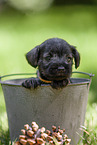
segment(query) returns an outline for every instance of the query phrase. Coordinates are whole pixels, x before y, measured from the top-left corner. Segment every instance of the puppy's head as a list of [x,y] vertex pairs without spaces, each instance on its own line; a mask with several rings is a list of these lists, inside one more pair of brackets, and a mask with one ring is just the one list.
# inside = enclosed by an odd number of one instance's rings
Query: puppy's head
[[34,48],[29,52],[28,52],[26,56],[28,63],[32,66],[36,68],[38,66],[40,74],[41,77],[48,80],[61,80],[69,78],[71,76],[72,70],[73,59],[74,57],[75,64],[75,68],[78,68],[80,63],[80,56],[78,52],[75,48],[75,47],[67,43],[65,40],[57,38],[52,38],[47,40],[40,45],[39,45]]

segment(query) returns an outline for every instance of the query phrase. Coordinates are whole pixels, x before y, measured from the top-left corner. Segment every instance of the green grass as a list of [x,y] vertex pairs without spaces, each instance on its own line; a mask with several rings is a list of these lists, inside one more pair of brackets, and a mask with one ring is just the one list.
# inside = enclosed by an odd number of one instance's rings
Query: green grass
[[[45,40],[52,37],[57,37],[62,38],[69,42],[71,44],[77,46],[77,48],[81,55],[81,63],[79,69],[78,67],[78,71],[82,71],[92,73],[96,74],[94,78],[91,85],[88,104],[87,111],[86,119],[90,124],[91,127],[91,120],[92,116],[94,120],[93,124],[95,125],[93,127],[97,129],[97,125],[96,124],[97,120],[96,116],[97,110],[96,108],[97,104],[96,105],[97,99],[97,91],[96,87],[97,77],[97,57],[96,59],[97,50],[96,45],[97,47],[97,6],[83,6],[79,5],[81,6],[71,6],[53,7],[51,8],[46,11],[37,13],[33,12],[20,13],[20,12],[14,10],[10,10],[6,9],[0,13],[0,75],[2,75],[14,73],[20,73],[33,72],[37,71],[27,64],[25,57],[25,53],[27,52],[37,45],[41,43]],[[8,129],[6,112],[4,99],[1,88],[0,86],[0,122],[1,126],[0,129],[4,130],[6,132]],[[95,102],[94,106],[90,103],[94,103]],[[4,138],[0,138],[1,141]],[[88,126],[87,123],[86,126]],[[88,105],[91,104],[90,106]]]

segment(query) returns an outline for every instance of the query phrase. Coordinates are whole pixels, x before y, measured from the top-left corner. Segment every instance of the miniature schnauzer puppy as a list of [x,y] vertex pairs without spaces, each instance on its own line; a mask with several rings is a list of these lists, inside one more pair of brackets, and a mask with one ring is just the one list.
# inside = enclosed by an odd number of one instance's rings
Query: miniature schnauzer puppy
[[35,68],[38,67],[38,69],[37,78],[30,78],[26,80],[22,83],[22,87],[23,86],[27,88],[36,88],[36,87],[41,85],[42,84],[46,84],[46,83],[51,85],[52,87],[56,89],[66,87],[70,81],[70,77],[72,73],[73,58],[75,62],[75,68],[78,68],[80,63],[80,56],[79,52],[75,49],[75,47],[67,43],[65,40],[57,38],[53,38],[45,41],[41,44],[32,49],[31,51],[26,54],[26,58],[28,62],[31,66]]

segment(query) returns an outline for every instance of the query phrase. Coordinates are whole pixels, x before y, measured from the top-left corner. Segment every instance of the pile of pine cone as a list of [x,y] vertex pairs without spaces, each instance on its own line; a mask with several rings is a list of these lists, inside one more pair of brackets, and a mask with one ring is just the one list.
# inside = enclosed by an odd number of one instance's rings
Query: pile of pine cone
[[68,137],[65,133],[63,136],[63,134],[65,131],[65,129],[63,129],[61,130],[59,125],[58,129],[57,130],[56,126],[52,126],[52,131],[48,130],[47,130],[43,127],[39,129],[39,126],[35,123],[37,122],[32,122],[31,127],[27,124],[23,126],[25,127],[23,128],[26,128],[21,130],[22,134],[23,135],[19,135],[19,141],[15,142],[15,144],[13,145],[45,145],[46,143],[52,145],[70,145],[71,139],[68,139]]

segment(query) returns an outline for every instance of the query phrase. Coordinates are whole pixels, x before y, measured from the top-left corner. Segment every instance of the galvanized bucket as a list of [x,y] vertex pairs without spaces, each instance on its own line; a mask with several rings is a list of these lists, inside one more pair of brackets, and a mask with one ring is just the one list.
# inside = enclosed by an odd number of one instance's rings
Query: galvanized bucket
[[[62,89],[57,90],[52,88],[50,85],[45,85],[41,86],[36,89],[28,89],[24,88],[21,84],[25,79],[13,79],[4,81],[0,81],[3,91],[4,94],[6,107],[8,118],[9,127],[11,140],[13,141],[17,138],[19,137],[20,131],[24,126],[25,123],[31,124],[32,121],[36,121],[39,126],[41,127],[43,126],[51,130],[51,126],[53,125],[60,126],[62,129],[65,128],[68,135],[72,140],[71,145],[77,144],[80,138],[77,134],[76,132],[79,132],[80,125],[84,124],[86,109],[88,97],[89,89],[91,81],[92,74],[77,72],[78,73],[89,75],[90,79],[82,78],[71,78],[71,83],[66,87]],[[1,79],[5,77],[11,76],[13,75],[9,75],[5,76],[2,76]],[[19,75],[21,74],[17,74],[15,75]]]

